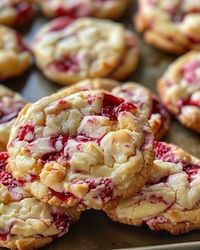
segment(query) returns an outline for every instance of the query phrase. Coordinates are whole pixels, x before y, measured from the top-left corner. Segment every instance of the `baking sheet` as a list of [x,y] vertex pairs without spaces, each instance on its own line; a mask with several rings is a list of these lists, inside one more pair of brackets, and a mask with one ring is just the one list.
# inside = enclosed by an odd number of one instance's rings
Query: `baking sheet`
[[[73,250],[89,250],[87,249],[101,250],[127,248],[146,250],[147,249],[200,249],[200,243],[199,238],[200,232],[196,231],[186,234],[178,236],[172,236],[167,233],[156,233],[152,232],[147,228],[138,228],[113,222],[107,218],[103,212],[99,211],[87,211],[82,216],[80,220],[66,236],[43,248],[47,250],[64,250],[68,249]],[[176,57],[157,50],[149,46],[144,43],[141,36],[139,35],[139,40],[141,52],[141,58],[139,66],[137,70],[128,80],[139,82],[156,92],[156,82],[168,65],[176,59]],[[33,102],[44,96],[51,94],[61,87],[47,80],[34,65],[24,76],[4,82],[5,85],[16,91],[19,91],[28,101]],[[176,120],[172,119],[171,129],[165,139],[168,142],[175,143],[196,156],[200,158],[200,136],[180,125]],[[23,32],[27,42],[30,42],[39,27],[43,24],[48,21],[38,13],[32,24]],[[132,30],[132,16],[137,7],[135,1],[129,9],[124,18],[118,21],[125,23],[126,27]],[[184,243],[178,245],[175,243]],[[190,242],[186,244],[183,242]]]

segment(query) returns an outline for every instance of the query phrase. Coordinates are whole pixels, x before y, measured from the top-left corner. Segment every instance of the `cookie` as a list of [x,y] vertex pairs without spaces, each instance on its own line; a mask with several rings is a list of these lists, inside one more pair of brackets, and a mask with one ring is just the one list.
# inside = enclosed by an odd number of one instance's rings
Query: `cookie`
[[[12,175],[8,172],[6,168],[8,161],[8,159],[9,157],[7,152],[0,152],[0,204],[8,204],[11,202],[17,202],[23,200],[21,199],[29,198],[32,196],[24,190],[23,187],[23,183],[18,181],[12,177]],[[0,239],[1,241],[1,236]]]
[[139,7],[138,12],[136,15],[135,22],[137,30],[144,33],[144,37],[146,42],[164,51],[176,54],[182,54],[192,49],[199,50],[200,48],[200,34],[199,30],[200,20],[200,2],[195,0],[188,1],[184,0],[178,0],[174,1],[166,0],[138,0]]
[[179,147],[162,142],[155,142],[154,146],[156,158],[148,181],[141,191],[139,192],[131,198],[121,200],[116,203],[116,207],[107,210],[107,213],[113,220],[136,226],[147,225],[152,231],[159,231],[163,230],[175,234],[185,233],[193,230],[200,229],[200,207],[199,203],[200,197],[200,160],[194,157],[180,148]]
[[0,3],[0,24],[7,25],[5,26],[17,27],[17,28],[25,25],[29,21],[30,21],[33,16],[34,12],[34,10],[32,0],[1,0]]
[[9,28],[5,26],[1,25],[0,26],[0,81],[4,80],[8,78],[15,77],[20,75],[26,70],[29,68],[31,61],[31,54],[30,52],[24,43],[24,42],[20,34]]
[[80,214],[74,209],[62,209],[44,204],[24,191],[21,183],[14,179],[11,174],[7,172],[6,167],[8,159],[8,155],[7,152],[0,152],[0,220],[1,224],[0,241],[0,246],[12,249],[21,249],[19,250],[35,249],[41,247],[57,238],[62,236],[68,232],[70,226],[78,220]]
[[50,18],[62,16],[65,16],[73,18],[78,18],[88,16],[98,17],[101,18],[116,19],[120,17],[126,10],[130,2],[130,0],[108,0],[104,1],[100,0],[49,0],[37,0],[38,3],[43,13]]
[[93,208],[100,209],[119,196],[126,197],[139,190],[147,180],[149,171],[153,161],[153,136],[147,120],[143,114],[138,111],[137,107],[132,104],[114,96],[102,90],[93,90],[80,92],[66,97],[59,93],[43,99],[31,105],[27,106],[19,115],[11,133],[8,149],[9,149],[10,161],[9,168],[14,177],[22,181],[29,180],[26,185],[27,189],[37,198],[45,202],[59,206],[66,207],[71,207],[76,206],[81,210]]
[[70,19],[65,17],[61,17],[54,20],[42,27],[36,36],[32,44],[32,48],[36,58],[36,63],[47,78],[59,84],[65,85],[89,78],[105,77],[112,78],[126,78],[136,66],[138,58],[138,50],[136,38],[132,33],[128,32],[119,24],[110,21],[88,18],[82,18],[75,20]]
[[172,63],[158,82],[158,91],[160,95],[162,101],[170,112],[185,126],[199,133],[200,133],[200,73],[200,53],[196,52],[190,52],[185,55],[181,57],[173,63]]
[[145,115],[149,121],[150,126],[155,137],[155,138],[159,139],[163,137],[167,132],[169,130],[170,122],[170,117],[167,111],[155,94],[153,94],[150,90],[139,84],[135,83],[127,83],[113,89],[111,94],[113,94],[133,103],[141,109],[141,110]]
[[11,90],[2,85],[0,85],[0,150],[2,151],[6,150],[6,148],[10,134],[11,129],[20,110],[25,106],[26,102],[18,93],[15,93]]

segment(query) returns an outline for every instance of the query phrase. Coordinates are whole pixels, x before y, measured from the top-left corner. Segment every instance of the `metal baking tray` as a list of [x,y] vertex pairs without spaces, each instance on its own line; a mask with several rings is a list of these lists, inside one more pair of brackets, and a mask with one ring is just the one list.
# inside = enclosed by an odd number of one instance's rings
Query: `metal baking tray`
[[[200,249],[199,232],[195,231],[179,236],[172,236],[167,233],[157,233],[151,232],[148,228],[144,227],[139,228],[112,222],[103,212],[91,210],[83,213],[80,220],[71,230],[66,236],[43,248],[47,250],[90,250],[88,249],[97,250],[124,249],[128,248],[133,249],[147,250],[158,249],[192,249]],[[138,33],[141,55],[139,66],[136,72],[127,80],[139,82],[156,92],[156,84],[157,80],[162,74],[166,68],[176,57],[157,50],[145,44],[140,35]],[[26,74],[19,78],[10,80],[3,83],[12,89],[21,93],[28,101],[33,102],[44,96],[51,94],[61,87],[47,80],[34,65]],[[196,156],[200,158],[200,136],[180,125],[176,120],[172,118],[172,122],[170,130],[168,134],[164,139],[168,142],[175,143]],[[28,44],[36,32],[47,20],[38,13],[32,23],[23,32]],[[124,23],[128,29],[133,30],[132,19],[137,7],[136,1],[133,1],[132,6],[125,15],[119,22]]]

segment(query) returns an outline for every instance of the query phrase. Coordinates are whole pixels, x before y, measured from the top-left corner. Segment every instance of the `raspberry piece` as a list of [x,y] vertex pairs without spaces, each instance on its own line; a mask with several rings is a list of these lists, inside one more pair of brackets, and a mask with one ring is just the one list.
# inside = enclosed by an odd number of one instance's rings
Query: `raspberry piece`
[[1,233],[3,234],[0,233],[0,240],[5,241],[8,239],[8,234],[10,233],[5,234]]
[[68,214],[66,213],[57,212],[52,214],[53,220],[53,221],[55,224],[58,230],[62,232],[67,232],[69,229],[70,225],[74,224],[75,222],[73,218]]
[[85,180],[75,180],[71,183],[74,184],[82,184],[86,183],[88,186],[88,193],[95,190],[97,193],[97,199],[100,198],[102,202],[104,202],[108,200],[110,200],[114,198],[113,186],[112,181],[108,178],[101,178],[97,180],[89,178]]
[[11,174],[6,171],[5,168],[7,164],[7,161],[9,157],[7,152],[0,152],[0,183],[1,183],[6,187],[10,189],[10,188],[14,188],[14,187],[18,186],[18,184],[17,180],[14,179]]
[[41,159],[41,160],[43,163],[53,161],[58,161],[59,159],[59,158],[65,161],[67,161],[69,160],[69,156],[68,155],[64,155],[64,149],[68,142],[68,140],[73,140],[81,143],[85,143],[91,141],[95,141],[96,139],[97,143],[99,140],[97,139],[91,138],[81,134],[76,136],[72,136],[64,135],[54,136],[50,138],[50,143],[53,148],[54,148],[54,152],[47,153],[42,156]]
[[177,163],[177,160],[176,160],[174,155],[170,146],[163,142],[161,142],[155,141],[154,144],[154,148],[155,154],[157,159],[162,160],[168,162]]
[[6,171],[0,171],[0,183],[2,183],[5,187],[10,188],[8,189],[14,188],[18,186],[18,184],[17,180],[14,179],[11,174]]
[[66,17],[59,17],[61,18],[57,18],[52,24],[49,31],[51,32],[55,32],[63,30],[65,28],[73,22],[73,19]]
[[106,116],[110,118],[110,120],[117,120],[117,118],[120,112],[126,111],[130,111],[129,112],[136,109],[136,106],[131,103],[127,102],[125,103],[123,99],[121,98],[116,97],[112,95],[106,94],[104,96],[102,111],[102,115]]
[[151,230],[156,231],[160,231],[161,229],[159,228],[159,224],[163,224],[168,222],[168,219],[164,217],[157,216],[151,219],[147,220],[147,222],[146,222],[148,226],[149,226]]
[[49,192],[51,196],[55,196],[56,197],[60,200],[64,202],[71,198],[75,198],[74,197],[71,193],[63,193],[57,192],[54,190],[50,188],[49,187]]
[[0,152],[0,171],[5,170],[5,167],[7,163],[7,161],[9,157],[7,152]]
[[181,113],[181,110],[183,106],[189,106],[187,105],[196,107],[200,108],[200,102],[199,101],[195,101],[189,98],[190,99],[184,100],[180,100],[177,102],[177,106],[179,109],[179,113]]
[[35,136],[34,135],[34,126],[30,123],[28,123],[24,125],[19,128],[18,140],[19,139],[21,141],[25,141],[29,142],[29,143],[33,141]]
[[76,55],[67,55],[69,56],[65,56],[61,58],[55,62],[49,65],[51,66],[48,67],[53,67],[55,69],[60,72],[66,72],[70,71],[75,72],[79,70],[79,63],[78,59]]
[[193,176],[197,174],[200,170],[200,163],[198,164],[193,164],[183,163],[183,169],[188,175],[188,180],[190,183],[193,179]]
[[197,72],[197,70],[200,70],[200,60],[194,60],[185,64],[182,70],[182,75],[183,79],[185,79],[188,83],[193,84],[199,84],[200,80],[198,77]]

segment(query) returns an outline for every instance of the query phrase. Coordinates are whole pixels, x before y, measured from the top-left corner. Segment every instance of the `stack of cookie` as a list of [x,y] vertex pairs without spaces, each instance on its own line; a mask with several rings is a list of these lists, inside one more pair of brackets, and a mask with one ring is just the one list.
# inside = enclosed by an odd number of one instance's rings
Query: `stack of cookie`
[[[1,170],[2,200],[3,208],[1,217],[4,222],[4,216],[8,216],[9,226],[3,226],[5,233],[0,245],[11,248],[26,249],[39,247],[66,233],[70,225],[76,222],[84,210],[94,209],[103,210],[114,220],[137,226],[146,223],[153,230],[167,230],[175,234],[198,228],[198,221],[193,224],[193,210],[198,215],[200,210],[197,204],[199,187],[197,174],[200,168],[200,161],[179,148],[172,145],[160,142],[153,142],[154,134],[156,138],[161,138],[167,131],[169,127],[169,115],[156,96],[147,89],[136,83],[129,83],[122,85],[111,79],[94,79],[92,80],[85,80],[48,97],[44,98],[33,104],[26,105],[19,114],[12,129],[8,145],[8,153],[0,153],[2,164]],[[7,210],[15,214],[15,218],[10,214]]]
[[[3,232],[0,244],[9,248],[26,249],[39,247],[66,233],[70,225],[77,221],[81,212],[87,209],[107,209],[116,199],[129,197],[140,190],[147,180],[154,157],[153,148],[153,136],[145,116],[133,102],[129,102],[108,92],[118,84],[114,80],[96,79],[82,82],[70,88],[61,90],[57,94],[44,98],[33,104],[28,104],[19,114],[12,129],[6,152],[0,154],[1,166],[1,178],[2,206],[0,210]],[[17,101],[13,99],[13,104]]]
[[[57,18],[44,25],[37,33],[28,48],[18,32],[5,26],[20,27],[34,16],[35,1],[3,0],[0,4],[0,77],[2,81],[20,75],[28,69],[34,56],[36,65],[48,79],[62,85],[72,84],[49,96],[43,98],[34,103],[29,103],[20,95],[0,85],[0,242],[0,246],[12,249],[26,250],[39,248],[66,234],[72,225],[77,222],[84,211],[94,209],[103,211],[114,221],[135,226],[147,225],[153,231],[165,230],[173,234],[185,233],[191,230],[200,229],[200,160],[177,146],[160,141],[168,132],[171,122],[169,111],[186,127],[200,134],[200,53],[193,51],[183,56],[173,63],[160,78],[157,85],[160,98],[150,90],[139,83],[127,82],[122,84],[119,80],[126,79],[136,68],[139,56],[138,42],[135,34],[120,24],[105,19],[115,19],[122,15],[130,1],[103,0],[78,0],[74,1],[52,0],[36,1],[45,15]],[[185,1],[177,0],[175,4],[160,0],[139,0],[139,9],[135,19],[138,30],[144,32],[146,41],[166,51],[181,54],[191,49],[199,49],[199,39],[190,36],[190,32],[197,30],[195,20],[199,21],[200,3],[189,4]],[[170,38],[175,30],[178,34],[174,39]]]

